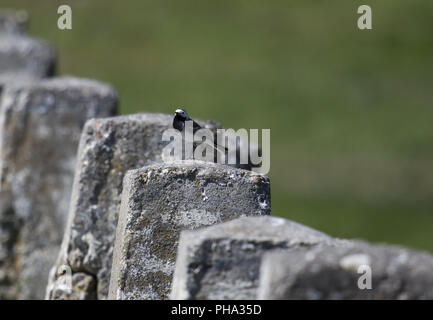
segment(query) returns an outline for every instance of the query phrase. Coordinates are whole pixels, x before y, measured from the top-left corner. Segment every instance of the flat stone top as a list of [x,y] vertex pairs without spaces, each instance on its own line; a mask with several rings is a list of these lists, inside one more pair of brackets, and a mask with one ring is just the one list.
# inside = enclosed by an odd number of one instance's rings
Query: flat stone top
[[54,53],[54,48],[46,41],[41,39],[37,39],[26,35],[11,33],[4,32],[0,32],[0,52],[9,52],[13,51],[22,52],[27,52],[31,50],[40,50],[46,49],[50,50]]
[[40,77],[52,76],[55,72],[56,56],[56,50],[47,41],[33,38],[19,33],[0,32],[0,73],[30,73]]
[[223,175],[229,178],[236,179],[243,177],[248,176],[256,182],[265,182],[269,183],[269,179],[267,176],[256,173],[255,172],[220,164],[212,162],[208,162],[195,160],[177,160],[168,162],[154,164],[137,169],[128,171],[128,175],[133,176],[146,174],[150,176],[154,174],[158,175],[177,174],[182,174],[193,171],[195,173],[197,170],[197,177],[204,176],[215,176],[221,177]]
[[167,114],[157,113],[140,113],[134,114],[123,115],[111,117],[94,119],[88,121],[98,121],[99,124],[108,123],[121,124],[131,122],[145,122],[156,123],[171,124],[173,117]]
[[42,79],[34,82],[24,81],[26,82],[13,82],[7,85],[7,89],[18,90],[27,90],[31,91],[48,90],[58,91],[79,90],[83,92],[83,94],[89,93],[89,94],[112,95],[116,92],[111,85],[97,81],[83,78],[79,78],[70,76],[64,76],[60,77]]
[[17,73],[10,71],[11,72],[6,72],[0,73],[0,86],[10,86],[15,83],[18,83],[15,85],[19,85],[19,84],[23,85],[23,83],[29,83],[36,80],[40,81],[38,77],[30,73]]
[[[138,113],[136,114],[122,115],[118,116],[102,118],[94,119],[89,120],[89,122],[96,120],[100,125],[107,124],[120,124],[132,122],[147,122],[150,124],[154,124],[163,125],[172,128],[172,124],[174,116],[170,114],[156,113]],[[220,124],[214,121],[210,120],[196,120],[202,127],[209,128],[220,128],[221,126]]]
[[227,239],[260,242],[264,241],[275,242],[289,242],[290,245],[315,242],[328,243],[330,244],[336,241],[343,241],[331,237],[321,232],[289,220],[270,216],[251,216],[247,217],[243,217],[223,223],[211,226],[203,229],[183,231],[182,238],[188,238],[188,242],[193,243],[199,243],[204,240],[219,239]]
[[[307,256],[302,252],[293,253],[275,252],[269,254],[269,259],[273,259],[279,265],[283,267],[286,263],[290,269],[293,261],[287,258],[296,254],[303,258],[303,259],[295,259],[299,264],[302,260],[306,263],[311,263],[314,261],[322,261],[324,265],[331,265],[340,263],[342,268],[349,267],[357,262],[362,261],[360,264],[371,264],[376,266],[376,270],[391,270],[386,269],[386,263],[390,262],[395,265],[414,264],[415,258],[424,259],[430,261],[430,267],[433,263],[433,255],[426,252],[410,249],[402,246],[383,244],[373,244],[360,240],[346,240],[344,246],[314,248],[310,248]],[[353,263],[348,263],[351,261],[339,261],[338,258],[343,258],[346,256],[353,256]]]

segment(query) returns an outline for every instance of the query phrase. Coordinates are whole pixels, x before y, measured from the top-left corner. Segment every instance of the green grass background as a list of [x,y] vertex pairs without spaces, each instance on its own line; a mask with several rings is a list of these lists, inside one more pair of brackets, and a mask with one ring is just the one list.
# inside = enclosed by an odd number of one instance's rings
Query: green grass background
[[[59,54],[58,73],[93,78],[111,83],[119,91],[122,113],[151,112],[172,113],[176,106],[185,105],[192,117],[217,120],[227,128],[271,128],[271,160],[272,214],[303,223],[338,237],[367,239],[371,241],[393,243],[433,251],[433,2],[429,0],[316,1],[312,0],[218,0],[149,1],[83,0],[66,1],[32,0],[1,0],[1,6],[27,10],[31,16],[30,30],[32,35],[47,39],[55,45]],[[73,9],[73,30],[61,32],[57,27],[57,6],[68,3]],[[357,7],[367,3],[373,8],[373,31],[357,30]]]

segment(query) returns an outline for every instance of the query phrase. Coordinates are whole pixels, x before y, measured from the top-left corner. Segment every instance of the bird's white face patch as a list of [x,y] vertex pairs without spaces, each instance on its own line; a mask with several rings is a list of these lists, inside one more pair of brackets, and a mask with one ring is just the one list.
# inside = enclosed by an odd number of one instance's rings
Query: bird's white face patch
[[185,119],[189,119],[189,116],[188,115],[184,110],[180,109],[176,109],[175,114],[179,115],[183,118]]

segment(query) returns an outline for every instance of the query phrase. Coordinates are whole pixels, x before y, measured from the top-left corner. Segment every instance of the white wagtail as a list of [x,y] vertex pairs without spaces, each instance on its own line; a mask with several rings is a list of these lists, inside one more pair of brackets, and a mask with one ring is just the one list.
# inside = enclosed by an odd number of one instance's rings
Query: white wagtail
[[[192,121],[193,127],[193,134],[194,134],[199,130],[203,128],[199,125],[199,124],[189,117],[186,111],[182,109],[176,109],[175,114],[173,121],[173,128],[174,128],[184,134],[185,122],[186,121]],[[206,140],[205,139],[205,143],[210,146],[218,152],[225,154],[226,154],[228,150],[217,143],[217,136],[215,132],[214,137],[213,145],[212,145]],[[196,142],[193,143],[196,144]],[[215,155],[216,157],[216,152]]]
[[181,109],[176,109],[175,114],[175,116],[173,120],[173,127],[182,133],[185,127],[185,121],[193,121],[193,135],[197,130],[201,129],[201,126],[196,122],[190,118],[185,110]]

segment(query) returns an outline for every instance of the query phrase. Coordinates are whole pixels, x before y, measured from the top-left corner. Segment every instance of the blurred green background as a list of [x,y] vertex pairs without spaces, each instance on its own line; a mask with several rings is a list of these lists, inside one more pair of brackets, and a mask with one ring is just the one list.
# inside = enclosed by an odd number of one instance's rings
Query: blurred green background
[[[93,78],[111,83],[119,91],[122,113],[149,112],[173,113],[176,106],[184,105],[192,117],[217,120],[227,128],[271,128],[271,157],[272,213],[303,223],[338,237],[367,239],[371,241],[401,244],[433,251],[433,2],[429,0],[334,1],[288,0],[263,1],[255,0],[121,1],[109,0],[75,1],[23,0],[1,0],[1,6],[27,10],[31,16],[30,31],[32,35],[47,39],[56,46],[59,54],[58,73]],[[57,28],[57,6],[68,3],[73,9],[73,30],[63,32]],[[373,31],[360,31],[357,27],[357,7],[368,3],[373,9]]]

